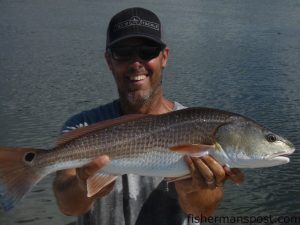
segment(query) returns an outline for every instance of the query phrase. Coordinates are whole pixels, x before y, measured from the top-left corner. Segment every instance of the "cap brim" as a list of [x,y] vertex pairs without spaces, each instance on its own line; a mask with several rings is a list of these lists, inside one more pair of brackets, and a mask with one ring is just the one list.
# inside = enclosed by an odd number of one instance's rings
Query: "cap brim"
[[109,43],[106,47],[107,48],[109,48],[121,41],[131,38],[137,37],[137,38],[141,37],[139,38],[144,38],[155,42],[163,46],[166,46],[166,44],[159,39],[157,39],[152,37],[146,36],[148,35],[136,34],[130,34],[132,35],[127,35],[117,39]]

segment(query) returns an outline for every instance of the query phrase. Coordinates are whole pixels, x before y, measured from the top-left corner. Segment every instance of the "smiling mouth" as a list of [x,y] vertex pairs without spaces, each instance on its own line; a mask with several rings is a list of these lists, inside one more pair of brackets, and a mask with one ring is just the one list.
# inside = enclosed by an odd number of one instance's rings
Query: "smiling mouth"
[[130,76],[127,78],[131,81],[141,81],[145,79],[146,79],[147,76],[145,75],[139,75],[137,76]]

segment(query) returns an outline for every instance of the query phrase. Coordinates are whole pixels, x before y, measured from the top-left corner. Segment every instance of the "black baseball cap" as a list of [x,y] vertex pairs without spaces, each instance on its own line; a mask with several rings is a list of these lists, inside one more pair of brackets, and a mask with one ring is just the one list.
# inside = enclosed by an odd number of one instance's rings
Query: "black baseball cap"
[[161,24],[158,16],[151,11],[143,8],[135,7],[134,8],[130,8],[123,10],[112,17],[108,26],[107,33],[106,48],[110,48],[115,44],[122,40],[133,37],[140,37],[148,39],[153,41],[165,47],[166,45],[161,39]]

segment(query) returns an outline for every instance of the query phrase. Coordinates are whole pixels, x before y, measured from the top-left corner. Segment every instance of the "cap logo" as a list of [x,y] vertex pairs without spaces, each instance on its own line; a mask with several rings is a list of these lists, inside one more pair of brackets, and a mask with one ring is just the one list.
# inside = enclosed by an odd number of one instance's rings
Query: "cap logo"
[[134,16],[129,19],[121,22],[115,25],[114,27],[114,31],[117,31],[121,29],[125,29],[131,26],[140,26],[147,27],[151,29],[153,29],[159,31],[159,24],[154,22],[149,21],[142,19],[141,18],[137,16]]

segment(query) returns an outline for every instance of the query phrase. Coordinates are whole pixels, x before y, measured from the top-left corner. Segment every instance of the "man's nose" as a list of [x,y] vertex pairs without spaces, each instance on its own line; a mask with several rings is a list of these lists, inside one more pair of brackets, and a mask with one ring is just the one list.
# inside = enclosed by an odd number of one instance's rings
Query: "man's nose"
[[142,60],[138,57],[134,57],[136,58],[132,58],[129,64],[129,71],[132,73],[136,73],[134,72],[140,71],[145,69],[145,67]]
[[135,54],[131,57],[130,62],[132,65],[137,65],[138,66],[144,63],[144,59],[143,61],[137,54]]

